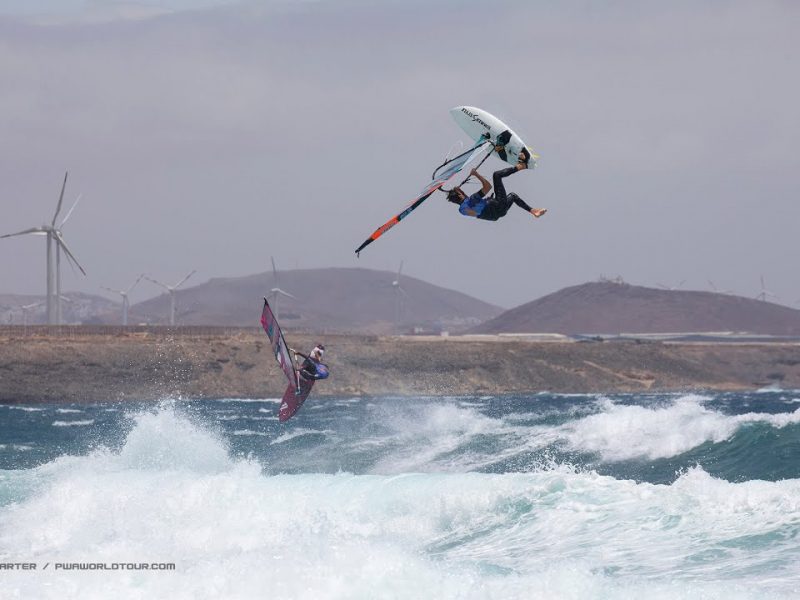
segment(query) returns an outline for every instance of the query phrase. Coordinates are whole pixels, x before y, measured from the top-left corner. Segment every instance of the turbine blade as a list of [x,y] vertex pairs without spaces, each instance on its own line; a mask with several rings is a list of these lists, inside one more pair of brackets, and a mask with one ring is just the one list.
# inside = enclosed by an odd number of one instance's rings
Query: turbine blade
[[86,272],[69,249],[65,242],[63,238],[58,231],[54,231],[54,236],[57,241],[57,244],[64,250],[68,257],[80,270],[86,277]]
[[177,289],[179,287],[186,281],[195,273],[196,273],[196,270],[193,270],[178,283],[174,286],[173,285],[173,289]]
[[63,198],[68,175],[68,172],[65,172],[64,182],[63,180],[62,189],[59,198],[56,211],[53,217],[51,226],[55,228],[55,225],[57,218],[62,206]]
[[72,206],[69,210],[67,214],[61,223],[58,229],[62,228],[67,221],[70,217],[75,208],[81,199],[83,194],[79,194],[76,199]]
[[397,278],[399,282],[400,278],[402,272],[404,261],[401,260],[401,262],[399,266]]
[[30,228],[16,233],[7,234],[0,236],[0,238],[6,238],[20,235],[31,234],[45,235],[47,233],[45,229],[41,227]]
[[143,275],[139,275],[139,276],[136,280],[124,293],[126,294],[131,292],[132,290],[139,282],[143,277]]
[[276,264],[274,258],[275,257],[270,256],[271,260],[273,272],[273,277],[275,286],[279,285],[278,284],[278,278]]
[[170,291],[170,287],[163,283],[145,275],[142,275],[143,278],[162,287],[168,291]]
[[282,295],[296,300],[297,298],[291,294],[280,289],[276,289],[275,292],[276,294],[280,294]]

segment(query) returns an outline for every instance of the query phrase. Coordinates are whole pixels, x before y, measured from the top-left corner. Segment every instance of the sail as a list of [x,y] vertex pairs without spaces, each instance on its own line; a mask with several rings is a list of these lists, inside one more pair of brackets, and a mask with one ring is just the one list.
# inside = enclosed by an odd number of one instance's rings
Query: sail
[[478,143],[467,151],[447,161],[438,167],[433,173],[432,178],[435,181],[441,181],[445,183],[461,171],[468,165],[475,162],[476,157],[481,157],[480,165],[494,149],[484,141]]
[[438,180],[430,183],[417,198],[401,212],[390,219],[380,227],[373,232],[355,251],[357,257],[363,249],[377,239],[411,213],[438,189],[443,185],[444,181]]
[[293,363],[291,355],[275,316],[265,297],[261,320],[262,326],[270,341],[273,352],[279,365],[286,376],[290,386],[294,389],[298,385],[296,372]]
[[[456,175],[475,157],[485,151],[486,141],[481,141],[465,152],[445,162],[436,168],[432,176],[432,180],[408,206],[377,229],[355,250],[356,256],[367,246],[376,240],[406,217],[418,207],[437,190],[442,188],[448,181]],[[491,152],[492,146],[489,151],[483,158],[484,160]]]

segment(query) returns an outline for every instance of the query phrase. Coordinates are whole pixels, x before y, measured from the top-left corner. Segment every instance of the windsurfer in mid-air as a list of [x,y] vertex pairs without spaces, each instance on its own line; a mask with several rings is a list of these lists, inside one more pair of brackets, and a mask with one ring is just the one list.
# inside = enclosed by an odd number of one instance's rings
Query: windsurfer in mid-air
[[305,359],[297,370],[301,377],[307,380],[315,380],[327,378],[329,373],[322,361],[325,349],[324,344],[316,344],[308,356],[293,349],[289,349],[294,355],[296,360],[298,355]]
[[480,190],[469,196],[459,187],[452,189],[447,196],[448,201],[459,205],[459,211],[462,215],[475,217],[482,220],[495,221],[506,215],[513,203],[538,218],[542,216],[548,211],[542,208],[532,208],[515,193],[506,193],[502,179],[520,170],[528,168],[529,155],[524,151],[520,155],[520,159],[515,166],[496,171],[493,175],[494,195],[487,196],[492,189],[492,184],[478,173],[477,169],[472,169],[471,175],[476,177],[482,185]]

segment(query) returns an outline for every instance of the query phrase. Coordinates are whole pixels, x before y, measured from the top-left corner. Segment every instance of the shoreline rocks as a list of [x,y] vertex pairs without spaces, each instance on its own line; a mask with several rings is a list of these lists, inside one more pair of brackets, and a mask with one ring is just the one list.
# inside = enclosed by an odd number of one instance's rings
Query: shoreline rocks
[[[786,389],[800,389],[800,344],[674,343],[621,341],[588,343],[518,340],[506,338],[429,338],[332,335],[316,336],[291,334],[291,345],[305,351],[321,338],[326,345],[331,377],[315,387],[315,396],[500,394],[521,392],[590,393],[757,389],[772,385]],[[263,333],[246,331],[216,333],[122,333],[115,335],[0,335],[0,402],[85,402],[127,400],[155,400],[168,397],[201,398],[245,397],[254,398],[280,397],[287,386]]]

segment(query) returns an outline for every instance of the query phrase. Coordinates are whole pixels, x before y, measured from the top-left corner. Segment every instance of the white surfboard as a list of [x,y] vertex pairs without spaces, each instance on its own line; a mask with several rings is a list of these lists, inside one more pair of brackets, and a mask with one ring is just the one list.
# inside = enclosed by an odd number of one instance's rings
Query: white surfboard
[[538,157],[523,141],[518,135],[499,119],[491,114],[481,109],[468,106],[457,106],[449,111],[455,122],[477,143],[488,134],[490,141],[494,144],[503,143],[505,149],[497,154],[501,159],[511,164],[516,164],[519,159],[519,153],[525,148],[531,156],[529,163],[529,168],[534,168]]

